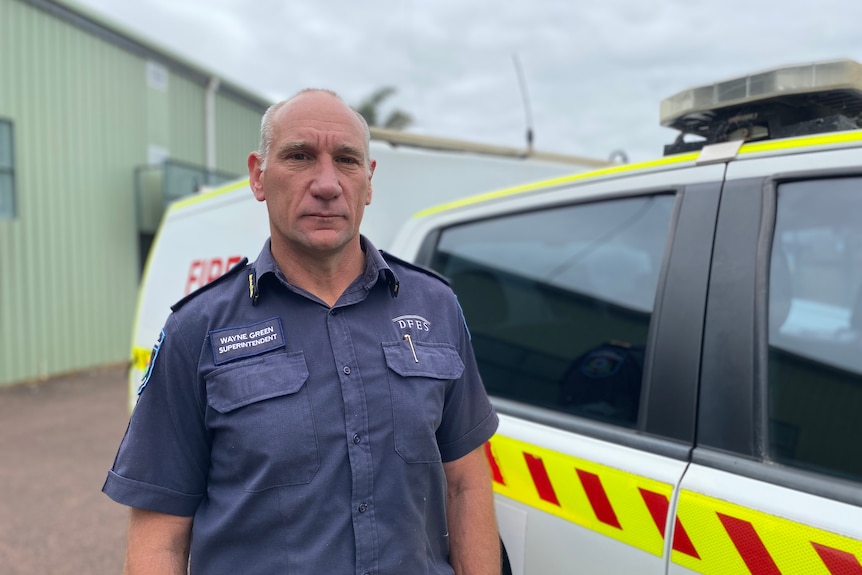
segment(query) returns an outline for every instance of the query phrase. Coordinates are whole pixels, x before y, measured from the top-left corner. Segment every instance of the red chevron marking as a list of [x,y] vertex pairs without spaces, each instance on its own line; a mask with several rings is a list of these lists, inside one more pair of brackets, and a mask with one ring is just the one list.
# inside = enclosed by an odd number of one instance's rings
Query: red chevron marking
[[731,539],[738,552],[752,575],[781,575],[780,571],[750,522],[722,514],[717,512],[718,517]]
[[831,575],[862,575],[862,566],[856,556],[850,553],[822,545],[812,542],[812,545],[829,571]]
[[[663,539],[665,535],[665,528],[669,504],[668,498],[664,495],[641,488],[638,488],[652,518]],[[672,549],[688,555],[697,559],[701,559],[680,520],[678,516],[675,518],[675,522]]]
[[575,469],[591,505],[598,520],[608,525],[621,529],[622,528],[608,498],[600,479],[598,475],[578,469]]
[[492,451],[490,440],[483,445],[484,452],[492,473],[493,481],[502,485],[506,485],[498,463]]
[[546,469],[541,459],[525,452],[524,457],[540,498],[545,501],[555,505],[560,506],[560,504],[552,485]]

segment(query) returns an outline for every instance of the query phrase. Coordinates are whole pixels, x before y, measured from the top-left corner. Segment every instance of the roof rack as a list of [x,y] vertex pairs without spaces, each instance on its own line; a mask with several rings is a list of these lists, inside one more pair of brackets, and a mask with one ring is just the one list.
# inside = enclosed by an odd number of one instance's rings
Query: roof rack
[[[787,66],[682,91],[661,102],[660,124],[681,131],[675,142],[664,147],[664,154],[668,155],[698,150],[706,145],[734,140],[764,140],[862,128],[862,64],[853,60],[843,59],[833,61]],[[703,138],[696,141],[685,141],[686,134]]]

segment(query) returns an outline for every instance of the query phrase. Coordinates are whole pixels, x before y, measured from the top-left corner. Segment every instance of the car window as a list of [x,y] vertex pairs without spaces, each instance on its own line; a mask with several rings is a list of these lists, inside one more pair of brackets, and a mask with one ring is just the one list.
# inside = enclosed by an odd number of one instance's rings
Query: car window
[[431,266],[449,278],[463,308],[485,385],[491,395],[633,427],[638,413],[645,346],[675,198],[669,194],[556,207],[533,212],[513,214],[455,226],[443,230]]
[[862,178],[837,179],[787,183],[780,186],[770,268],[769,325],[769,384],[770,450],[773,458],[781,462],[831,474],[862,479],[862,314]]

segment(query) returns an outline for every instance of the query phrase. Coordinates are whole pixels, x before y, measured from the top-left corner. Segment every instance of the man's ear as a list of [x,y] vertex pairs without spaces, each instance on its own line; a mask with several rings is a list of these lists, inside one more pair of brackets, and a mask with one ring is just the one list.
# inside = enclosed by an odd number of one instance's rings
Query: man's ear
[[373,187],[372,186],[372,179],[374,171],[376,167],[376,160],[372,160],[369,165],[368,186],[368,191],[365,203],[365,205],[370,205],[372,198]]
[[250,186],[255,198],[259,201],[265,201],[265,196],[263,188],[263,180],[265,173],[261,168],[261,162],[258,152],[251,152],[248,157],[247,162]]

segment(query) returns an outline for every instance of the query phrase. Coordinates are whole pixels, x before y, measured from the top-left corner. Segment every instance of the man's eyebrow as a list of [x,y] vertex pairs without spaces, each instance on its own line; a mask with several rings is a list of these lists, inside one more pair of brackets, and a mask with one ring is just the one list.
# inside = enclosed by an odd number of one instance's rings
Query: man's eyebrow
[[297,151],[303,151],[311,149],[311,144],[307,141],[296,141],[292,142],[287,142],[282,145],[279,149],[279,155],[282,155],[286,153]]
[[338,146],[336,150],[338,154],[339,153],[359,156],[360,157],[364,157],[364,150],[354,145],[345,143]]
[[[279,155],[283,155],[289,153],[297,151],[309,151],[314,149],[314,147],[309,141],[299,140],[300,141],[286,142],[279,149]],[[344,143],[337,146],[335,153],[353,155],[363,158],[365,157],[364,149],[348,143]]]

